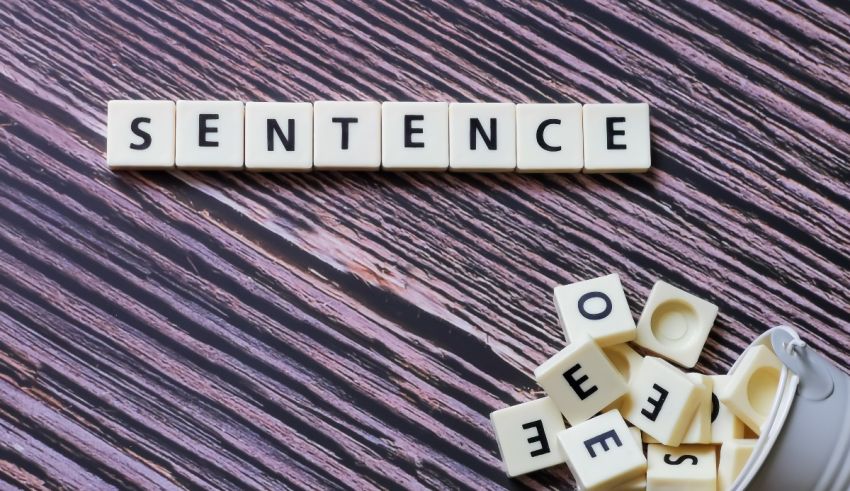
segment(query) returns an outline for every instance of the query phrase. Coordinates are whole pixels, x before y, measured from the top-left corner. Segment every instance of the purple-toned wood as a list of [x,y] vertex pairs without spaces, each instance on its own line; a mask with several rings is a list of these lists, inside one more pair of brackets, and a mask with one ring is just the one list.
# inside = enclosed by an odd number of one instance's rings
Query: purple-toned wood
[[[341,487],[362,488],[566,488],[572,480],[564,465],[511,481],[504,476],[488,419],[490,411],[541,395],[530,375],[533,368],[564,345],[550,296],[555,284],[620,272],[636,317],[653,282],[660,277],[719,304],[721,312],[698,368],[723,373],[753,336],[781,321],[798,326],[812,345],[842,366],[850,353],[850,164],[850,11],[840,2],[576,2],[307,2],[183,3],[147,0],[109,3],[7,1],[0,10],[0,483],[3,488],[178,488],[255,489]],[[647,101],[652,109],[654,170],[646,175],[516,175],[347,173],[278,174],[220,173],[111,173],[104,165],[106,100],[119,98],[190,98],[311,101],[322,99],[556,101]]]

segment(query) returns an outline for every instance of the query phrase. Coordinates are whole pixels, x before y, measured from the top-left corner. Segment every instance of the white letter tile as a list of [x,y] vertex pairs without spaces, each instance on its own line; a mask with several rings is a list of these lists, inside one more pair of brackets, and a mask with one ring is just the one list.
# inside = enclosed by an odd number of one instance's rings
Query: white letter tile
[[513,171],[516,167],[516,111],[514,103],[451,103],[449,107],[450,163],[450,171],[476,171],[480,172]]
[[247,102],[245,106],[245,166],[247,170],[266,171],[307,171],[312,169],[313,157],[313,108],[311,103],[261,102]]
[[657,444],[649,444],[647,452],[648,469],[647,474],[647,490],[676,490],[699,491],[716,491],[717,481],[716,453],[714,445],[682,445],[676,448]]
[[650,145],[650,129],[649,106],[643,102],[634,104],[585,104],[583,108],[584,160],[584,173],[608,172],[646,172],[651,166]]
[[490,416],[507,475],[513,477],[562,463],[564,459],[557,447],[557,434],[565,429],[563,418],[558,409],[548,397],[494,411]]
[[568,341],[578,335],[587,335],[604,347],[627,342],[634,339],[636,334],[635,324],[618,274],[610,274],[606,276],[556,287],[554,291],[554,298],[559,320]]
[[238,170],[243,168],[244,156],[244,104],[240,101],[178,101],[176,105],[176,167],[186,170]]
[[569,104],[516,104],[517,142],[517,172],[580,172],[583,164],[582,105],[577,103]]
[[112,169],[136,169],[140,170],[171,169],[174,165],[175,123],[175,105],[173,101],[151,100],[116,100],[108,102],[107,115],[107,165]]
[[647,463],[642,447],[635,439],[619,412],[615,410],[602,414],[558,433],[558,441],[562,453],[580,489],[590,491],[599,491],[608,490],[640,478],[646,469]]
[[314,167],[318,170],[379,170],[381,163],[381,103],[373,101],[319,101],[314,103]]
[[449,126],[448,103],[442,102],[383,102],[382,107],[382,168],[386,170],[435,171],[446,171],[449,164]]
[[655,357],[646,356],[637,373],[630,382],[628,394],[623,403],[623,413],[626,419],[656,440],[667,445],[675,446],[680,444],[699,405],[699,389],[685,374],[665,361]]

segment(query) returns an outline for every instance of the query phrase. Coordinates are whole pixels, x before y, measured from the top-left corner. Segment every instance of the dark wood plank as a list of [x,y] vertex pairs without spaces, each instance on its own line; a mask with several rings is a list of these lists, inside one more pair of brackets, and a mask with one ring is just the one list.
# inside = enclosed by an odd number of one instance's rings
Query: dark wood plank
[[[503,477],[488,412],[541,395],[530,375],[534,367],[564,345],[550,298],[555,284],[620,272],[636,317],[654,280],[663,278],[717,303],[722,311],[698,368],[721,374],[756,334],[777,323],[793,323],[811,344],[843,367],[850,352],[850,183],[850,12],[845,4],[823,1],[791,2],[523,2],[183,3],[148,0],[94,5],[71,2],[13,2],[0,9],[0,441],[0,484],[4,488],[211,488],[224,489],[416,487],[435,488],[566,487],[572,480],[564,466],[511,481]],[[105,101],[117,98],[195,98],[261,100],[377,99],[381,100],[648,101],[652,108],[654,170],[646,175],[303,174],[111,173],[104,167]]]

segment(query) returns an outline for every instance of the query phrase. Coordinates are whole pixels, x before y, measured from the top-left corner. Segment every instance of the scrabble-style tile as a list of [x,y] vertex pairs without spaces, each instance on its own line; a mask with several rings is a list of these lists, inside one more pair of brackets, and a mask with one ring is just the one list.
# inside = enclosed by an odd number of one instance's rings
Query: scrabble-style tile
[[508,476],[513,477],[562,463],[563,458],[557,447],[557,435],[566,428],[562,415],[549,397],[539,399],[492,412],[490,416],[504,465]]
[[583,166],[582,105],[577,103],[558,103],[554,104],[516,104],[517,146],[517,172],[580,172]]
[[650,145],[650,129],[649,106],[643,102],[633,104],[584,104],[583,109],[584,164],[584,173],[608,172],[646,172],[651,166]]
[[712,380],[706,375],[695,373],[688,373],[687,376],[696,386],[698,394],[699,404],[686,432],[682,440],[682,444],[708,444],[711,440],[712,391]]
[[245,107],[245,166],[247,170],[266,171],[307,171],[313,168],[313,107],[311,103],[265,102],[246,102]]
[[559,320],[568,341],[575,337],[583,334],[590,337],[603,347],[624,343],[633,340],[636,334],[635,324],[618,274],[610,274],[598,278],[555,287],[554,292],[554,299]]
[[153,100],[114,100],[108,102],[107,113],[107,164],[110,169],[168,169],[174,167],[175,119],[175,105],[173,101]]
[[713,386],[712,398],[711,429],[711,436],[710,443],[715,444],[719,444],[731,440],[744,438],[745,430],[745,426],[742,421],[735,416],[724,403],[720,402],[716,394],[725,388],[728,383],[729,377],[726,375],[713,375],[708,377],[710,378]]
[[[603,348],[604,353],[627,382],[631,380],[631,378],[637,371],[644,358],[627,344],[619,344]],[[603,410],[606,411],[613,409],[620,409],[622,402],[622,398],[619,398]]]
[[516,112],[514,103],[450,103],[449,111],[450,170],[455,171],[495,172],[500,171],[513,171],[516,167]]
[[176,143],[175,160],[177,168],[189,170],[237,170],[243,168],[244,156],[244,104],[240,101],[176,101]]
[[742,421],[757,435],[761,435],[761,427],[767,418],[769,414],[777,392],[782,368],[782,363],[770,349],[763,345],[751,347],[742,355],[742,359],[730,374],[726,385],[717,394],[718,398]]
[[706,491],[716,491],[717,483],[717,473],[715,447],[711,445],[682,445],[678,447],[673,447],[657,444],[649,444],[647,452],[647,489],[655,491],[671,490]]
[[547,393],[572,426],[590,418],[611,403],[627,392],[627,385],[625,380],[596,344],[589,338],[584,336],[576,339],[569,345],[537,368],[534,373],[537,382]]
[[581,490],[609,490],[638,478],[646,471],[646,460],[641,445],[637,443],[618,410],[613,410],[571,427],[558,434],[558,442],[562,454]]
[[379,170],[381,163],[381,103],[374,101],[316,101],[314,105],[314,136],[314,168],[318,170]]
[[634,377],[630,380],[628,394],[623,401],[623,414],[628,421],[661,443],[673,446],[679,445],[692,420],[700,402],[698,388],[685,374],[665,361],[655,357],[646,356]]
[[449,127],[448,102],[383,102],[382,107],[382,166],[383,170],[438,171],[446,171],[449,164]]
[[717,306],[667,283],[659,280],[653,287],[647,300],[637,325],[636,344],[660,356],[686,367],[691,368],[695,366],[701,353],[718,312]]
[[752,454],[756,446],[757,440],[732,439],[723,443],[720,449],[720,455],[718,465],[718,484],[717,491],[729,491]]

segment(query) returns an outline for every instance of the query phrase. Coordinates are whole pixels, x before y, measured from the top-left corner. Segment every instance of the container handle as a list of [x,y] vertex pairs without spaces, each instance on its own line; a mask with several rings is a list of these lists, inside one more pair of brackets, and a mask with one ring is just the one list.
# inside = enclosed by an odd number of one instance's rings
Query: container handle
[[826,399],[833,393],[834,383],[826,361],[809,348],[807,344],[798,337],[794,336],[791,331],[784,329],[776,329],[770,334],[773,351],[786,367],[799,377],[800,381],[798,388],[798,394],[809,400],[818,401]]

